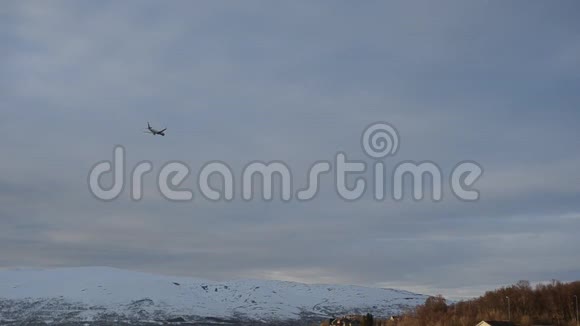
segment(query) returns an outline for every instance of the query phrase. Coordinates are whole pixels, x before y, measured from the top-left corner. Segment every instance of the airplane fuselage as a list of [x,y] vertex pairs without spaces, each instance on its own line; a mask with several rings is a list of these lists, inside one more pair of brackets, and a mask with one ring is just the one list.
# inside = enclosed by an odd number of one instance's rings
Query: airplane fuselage
[[165,136],[165,133],[164,133],[166,129],[161,130],[157,130],[153,128],[148,124],[148,126],[147,128],[150,134],[151,133],[153,135],[158,135]]
[[152,133],[150,134],[157,135],[165,136],[164,132],[163,131],[159,131],[152,128],[151,128],[148,130]]

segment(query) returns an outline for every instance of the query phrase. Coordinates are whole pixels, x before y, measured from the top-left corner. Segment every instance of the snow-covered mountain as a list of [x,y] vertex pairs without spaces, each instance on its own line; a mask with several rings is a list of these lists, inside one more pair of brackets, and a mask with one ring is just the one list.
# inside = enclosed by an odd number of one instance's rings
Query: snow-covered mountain
[[102,267],[83,267],[42,270],[16,270],[0,271],[0,324],[16,324],[45,322],[55,324],[96,324],[119,323],[145,324],[171,321],[197,324],[234,324],[238,325],[280,322],[296,325],[319,319],[351,313],[371,313],[377,316],[386,316],[398,314],[403,310],[423,303],[427,296],[400,290],[337,285],[311,285],[291,282],[259,280],[240,280],[220,282],[191,278],[162,276]]

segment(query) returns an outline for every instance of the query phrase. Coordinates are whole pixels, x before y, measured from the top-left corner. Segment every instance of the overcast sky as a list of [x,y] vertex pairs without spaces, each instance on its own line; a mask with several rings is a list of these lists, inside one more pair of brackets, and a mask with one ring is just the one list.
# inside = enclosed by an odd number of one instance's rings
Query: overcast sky
[[[0,13],[0,268],[75,266],[109,266],[140,271],[214,279],[255,278],[392,287],[453,297],[477,295],[488,289],[526,279],[532,281],[580,279],[580,18],[580,2],[504,1],[377,2],[247,1],[240,2],[190,1],[62,1],[42,2],[2,1]],[[297,188],[305,186],[307,170],[317,160],[332,160],[339,150],[351,159],[370,161],[359,146],[363,128],[376,121],[387,121],[398,129],[402,142],[396,156],[385,159],[387,170],[404,160],[437,162],[447,178],[454,165],[463,160],[477,161],[486,171],[476,185],[482,196],[478,202],[459,202],[446,187],[442,202],[385,199],[379,202],[367,197],[351,203],[340,200],[329,177],[321,181],[321,194],[311,202],[243,201],[239,195],[231,203],[205,201],[195,189],[196,176],[203,164],[217,159],[228,163],[236,175],[250,161],[284,161],[293,169]],[[93,164],[110,159],[115,145],[124,145],[129,165],[149,159],[157,172],[165,162],[177,160],[187,163],[193,172],[183,185],[194,189],[194,202],[167,202],[157,191],[153,172],[145,178],[145,199],[134,203],[127,189],[115,202],[96,200],[88,190],[87,177]],[[147,121],[168,129],[166,137],[155,137],[141,133]]]

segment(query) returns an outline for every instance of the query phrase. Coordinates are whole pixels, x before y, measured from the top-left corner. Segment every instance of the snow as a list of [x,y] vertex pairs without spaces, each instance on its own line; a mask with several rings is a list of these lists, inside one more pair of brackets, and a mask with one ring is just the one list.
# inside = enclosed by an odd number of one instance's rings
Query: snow
[[[105,311],[127,316],[146,315],[150,317],[160,310],[171,316],[196,316],[226,318],[232,318],[238,316],[255,320],[282,320],[299,319],[303,313],[321,317],[363,311],[386,316],[399,313],[403,309],[423,303],[427,297],[409,292],[400,290],[338,285],[312,285],[292,282],[261,280],[241,280],[218,282],[192,278],[163,276],[103,267],[81,267],[79,268],[62,268],[42,270],[10,270],[0,271],[0,300],[12,300],[30,303],[35,300],[43,302],[42,310],[74,309],[70,307],[62,308],[63,304],[71,304],[82,307],[77,315],[80,320],[91,321],[98,315]],[[0,317],[4,314],[0,310]]]

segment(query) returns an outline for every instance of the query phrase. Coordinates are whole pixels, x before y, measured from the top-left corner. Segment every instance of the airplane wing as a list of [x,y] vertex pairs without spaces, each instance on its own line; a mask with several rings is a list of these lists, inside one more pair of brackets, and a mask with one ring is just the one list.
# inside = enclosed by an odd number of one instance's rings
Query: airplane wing
[[160,129],[159,133],[162,133],[166,131],[168,129],[166,128],[161,130]]

